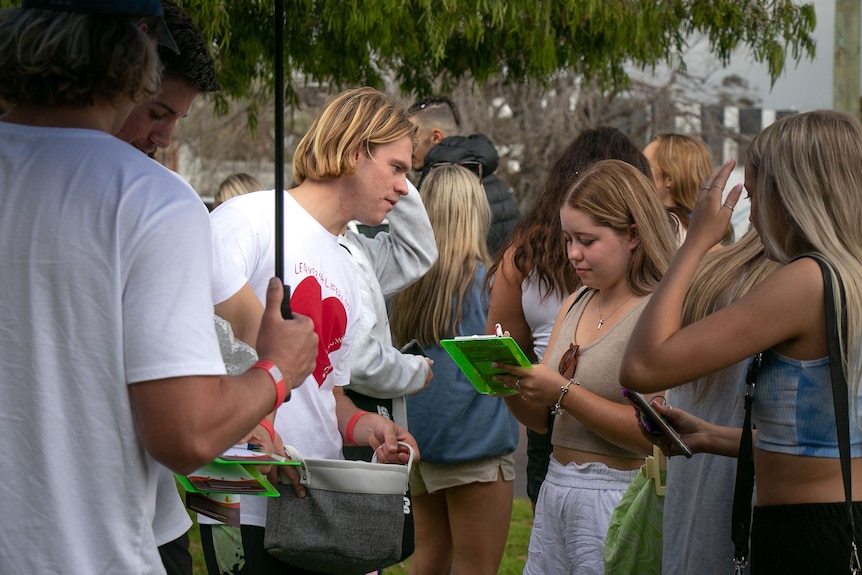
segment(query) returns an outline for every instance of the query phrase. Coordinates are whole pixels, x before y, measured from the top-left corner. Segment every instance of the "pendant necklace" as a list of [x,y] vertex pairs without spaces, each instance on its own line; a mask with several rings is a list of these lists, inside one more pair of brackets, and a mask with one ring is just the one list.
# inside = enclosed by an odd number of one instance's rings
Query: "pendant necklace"
[[[601,329],[604,323],[605,319],[602,314],[602,302],[603,298],[601,292],[600,295],[599,305],[598,309],[599,319],[596,329],[599,330]],[[630,296],[624,301],[611,312],[607,317],[608,319],[617,312],[623,306],[635,296],[635,293]]]

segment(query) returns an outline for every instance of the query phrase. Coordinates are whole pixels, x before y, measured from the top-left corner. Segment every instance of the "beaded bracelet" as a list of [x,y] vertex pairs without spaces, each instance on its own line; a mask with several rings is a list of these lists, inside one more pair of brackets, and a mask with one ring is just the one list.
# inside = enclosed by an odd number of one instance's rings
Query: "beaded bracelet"
[[573,384],[578,385],[581,384],[573,378],[568,381],[568,383],[561,387],[561,393],[557,401],[554,405],[552,412],[553,415],[558,416],[562,414],[563,410],[561,405],[564,397],[569,391],[569,386]]

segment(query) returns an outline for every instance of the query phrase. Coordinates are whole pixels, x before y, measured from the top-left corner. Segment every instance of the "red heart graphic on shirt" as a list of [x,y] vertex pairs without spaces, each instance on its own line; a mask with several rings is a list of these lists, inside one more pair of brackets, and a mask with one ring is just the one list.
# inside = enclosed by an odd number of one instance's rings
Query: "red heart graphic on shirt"
[[335,297],[322,298],[322,292],[320,284],[314,276],[307,276],[292,290],[291,303],[291,309],[297,313],[310,317],[314,323],[314,327],[319,339],[316,367],[313,374],[318,386],[322,385],[328,375],[333,369],[329,356],[334,351],[340,349],[347,325],[347,316],[343,304]]

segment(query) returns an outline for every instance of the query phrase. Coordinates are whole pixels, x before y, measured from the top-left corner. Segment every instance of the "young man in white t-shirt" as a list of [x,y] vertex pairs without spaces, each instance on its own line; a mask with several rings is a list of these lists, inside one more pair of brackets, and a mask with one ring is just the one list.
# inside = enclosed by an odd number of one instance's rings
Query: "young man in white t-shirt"
[[212,323],[210,234],[206,210],[195,193],[179,178],[113,138],[135,102],[154,94],[159,77],[153,35],[162,30],[160,1],[24,0],[22,8],[0,11],[0,98],[11,105],[0,119],[0,345],[0,498],[5,522],[0,522],[0,573],[134,573],[156,575],[164,573],[152,531],[158,462],[177,472],[188,473],[211,460],[256,425],[312,370],[316,337],[308,317],[284,322],[280,316],[281,286],[273,281],[257,342],[260,355],[273,363],[232,378],[225,375]]
[[[337,240],[351,219],[377,226],[408,191],[406,177],[411,165],[415,130],[403,111],[384,94],[371,88],[358,88],[336,95],[323,107],[295,151],[293,171],[295,187],[284,193],[284,237],[275,239],[274,191],[249,194],[227,200],[210,215],[234,260],[260,298],[265,295],[267,274],[272,275],[275,264],[275,241],[284,242],[284,282],[291,287],[291,309],[312,317],[320,340],[316,369],[276,416],[275,427],[282,440],[307,457],[340,459],[343,442],[373,447],[382,463],[405,463],[409,454],[398,442],[408,442],[418,454],[414,438],[404,429],[382,416],[358,410],[342,391],[350,376],[349,351],[356,328],[361,299],[350,256]],[[208,563],[217,565],[217,573],[307,573],[268,556],[262,545],[266,514],[265,498],[243,497],[240,504],[242,529],[201,521],[202,540]]]
[[[157,93],[141,102],[132,110],[116,136],[151,157],[157,148],[170,146],[173,131],[179,119],[187,116],[197,95],[215,92],[220,89],[213,60],[207,42],[189,15],[172,0],[161,0],[164,11],[164,22],[175,40],[179,54],[165,47],[159,47],[159,58],[163,67],[161,81]],[[257,337],[263,307],[228,253],[221,249],[216,229],[212,229],[213,239],[213,255],[212,296],[216,314],[226,320],[237,338],[253,346]],[[164,468],[158,482],[156,508],[153,527],[157,545],[168,575],[192,575],[193,563],[189,548],[188,532],[192,522],[176,487],[174,475]],[[267,429],[259,424],[251,436],[242,439],[257,444],[268,450],[273,449]]]

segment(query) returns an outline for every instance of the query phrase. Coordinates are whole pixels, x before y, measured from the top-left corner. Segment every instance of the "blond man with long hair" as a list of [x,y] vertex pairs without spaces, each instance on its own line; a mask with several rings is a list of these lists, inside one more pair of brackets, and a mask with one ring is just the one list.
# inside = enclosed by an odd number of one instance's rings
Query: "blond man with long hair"
[[518,439],[517,425],[501,399],[479,394],[440,346],[440,339],[483,333],[487,314],[487,297],[483,280],[489,261],[485,239],[491,216],[479,178],[466,168],[443,163],[430,171],[421,192],[436,239],[439,259],[422,278],[392,299],[391,324],[398,345],[416,337],[434,362],[435,376],[428,388],[408,398],[408,423],[423,453],[423,461],[414,466],[411,481],[416,531],[416,548],[409,567],[411,575],[454,573],[460,575],[496,575],[504,552],[512,506],[514,470],[514,453]]
[[[276,241],[284,243],[284,283],[291,288],[291,310],[312,318],[320,339],[314,371],[276,415],[274,429],[280,437],[308,458],[342,459],[343,443],[373,447],[382,463],[406,463],[409,454],[398,442],[409,442],[419,454],[412,436],[402,427],[379,415],[359,410],[341,389],[350,381],[350,351],[357,325],[361,299],[353,262],[338,240],[351,219],[377,226],[408,191],[407,182],[416,131],[403,112],[388,96],[370,87],[350,89],[332,96],[318,113],[294,154],[294,187],[284,192],[284,237],[275,238],[274,190],[241,195],[219,206],[211,213],[212,225],[217,226],[229,252],[261,300],[269,278],[274,275]],[[207,552],[223,562],[215,566],[214,573],[303,573],[312,566],[290,566],[269,555],[262,546],[267,511],[265,498],[244,497],[241,504],[241,529],[219,524],[201,532]]]
[[566,573],[604,573],[604,540],[612,512],[652,447],[644,437],[620,391],[619,362],[636,321],[671,260],[676,246],[671,218],[658,201],[652,181],[632,165],[618,160],[603,160],[584,171],[566,195],[560,215],[567,256],[585,287],[568,297],[558,315],[542,363],[529,369],[503,365],[511,375],[497,377],[519,393],[505,398],[509,408],[522,423],[539,433],[547,430],[549,405],[556,415],[552,435],[553,452],[548,473],[539,493],[525,574]]
[[[842,337],[842,361],[849,391],[852,500],[862,501],[862,436],[858,414],[862,355],[862,203],[858,200],[862,173],[862,126],[857,119],[835,111],[815,111],[784,118],[768,127],[752,141],[746,163],[744,187],[752,201],[751,219],[769,257],[782,265],[739,300],[681,329],[683,298],[697,264],[724,231],[744,186],[736,184],[723,202],[721,192],[735,163],[727,162],[706,181],[697,203],[689,234],[635,329],[620,374],[625,385],[641,391],[683,384],[764,352],[751,417],[758,431],[754,444],[754,462],[757,472],[757,499],[753,517],[751,543],[751,573],[847,573],[850,555],[850,531],[845,510],[832,398],[824,305],[824,283],[820,268],[810,255],[817,255],[830,264],[838,318],[846,313],[846,337]],[[738,454],[739,430],[711,425],[676,408],[667,415],[694,450],[733,456]],[[857,518],[862,510],[860,503],[853,503]]]

